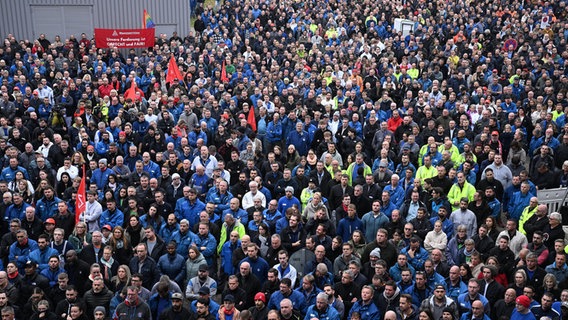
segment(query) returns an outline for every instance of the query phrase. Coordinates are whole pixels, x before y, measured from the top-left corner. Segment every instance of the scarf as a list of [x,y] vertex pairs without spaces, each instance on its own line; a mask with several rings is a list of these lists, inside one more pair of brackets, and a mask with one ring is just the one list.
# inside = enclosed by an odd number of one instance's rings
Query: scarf
[[[101,264],[105,267],[105,271],[108,275],[108,278],[109,280],[113,277],[111,268],[114,262],[114,258],[111,256],[109,260],[107,261],[103,258],[100,259],[100,264]],[[106,275],[105,278],[106,279],[107,279]]]

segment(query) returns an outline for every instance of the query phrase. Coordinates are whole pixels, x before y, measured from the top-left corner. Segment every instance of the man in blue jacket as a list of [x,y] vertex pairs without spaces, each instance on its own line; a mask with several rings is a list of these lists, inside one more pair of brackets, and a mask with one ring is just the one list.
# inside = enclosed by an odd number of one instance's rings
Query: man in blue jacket
[[309,136],[307,132],[303,130],[303,125],[301,122],[297,122],[295,125],[296,130],[289,133],[287,137],[287,145],[294,145],[297,151],[300,156],[306,156],[311,142]]
[[16,192],[12,197],[13,203],[6,210],[4,216],[4,221],[10,222],[9,221],[15,218],[20,219],[22,222],[25,218],[25,214],[26,208],[31,206],[29,204],[23,201],[22,195]]
[[55,192],[53,187],[49,186],[44,189],[44,196],[37,202],[36,207],[36,214],[42,221],[46,221],[47,219],[52,217],[56,215],[58,211],[58,203],[62,201],[62,200],[55,196]]
[[369,285],[365,285],[361,290],[361,300],[355,302],[351,309],[349,313],[348,320],[351,320],[353,312],[358,312],[361,316],[360,320],[372,320],[379,319],[380,317],[379,309],[378,308],[373,301],[374,289]]
[[167,245],[166,249],[167,253],[161,256],[158,261],[157,267],[161,274],[168,275],[170,279],[178,283],[182,283],[185,279],[186,275],[185,260],[184,256],[177,253],[176,252],[177,245],[174,241],[170,241]]
[[107,202],[107,210],[103,211],[99,219],[99,226],[109,225],[112,229],[117,226],[122,226],[124,222],[124,215],[122,211],[116,207],[116,200],[110,198]]
[[13,181],[15,178],[16,172],[20,171],[21,172],[23,173],[24,177],[28,180],[29,180],[29,176],[27,170],[23,167],[19,166],[17,158],[10,158],[9,162],[9,166],[3,169],[2,172],[0,176],[0,181],[4,181],[9,182]]
[[204,222],[200,222],[198,228],[198,233],[195,238],[195,244],[210,266],[216,265],[215,256],[215,251],[217,247],[217,242],[215,238],[209,231],[209,224]]
[[521,190],[514,193],[511,199],[508,204],[508,216],[513,219],[514,219],[518,222],[524,209],[524,208],[528,206],[530,202],[530,199],[535,196],[529,192],[531,186],[526,182],[521,183]]
[[37,244],[38,248],[30,252],[29,259],[34,262],[38,265],[38,272],[41,272],[49,267],[48,263],[51,256],[59,255],[59,252],[55,249],[48,246],[50,242],[49,236],[47,234],[43,234],[38,237]]
[[24,274],[24,267],[29,258],[30,253],[34,250],[38,248],[37,242],[28,238],[27,230],[21,229],[16,232],[16,241],[10,247],[9,252],[8,261],[16,261],[20,274]]
[[418,236],[412,236],[409,246],[402,249],[400,253],[406,255],[408,259],[409,264],[410,264],[417,270],[424,270],[424,262],[428,259],[429,255],[428,251],[423,248],[420,244],[420,240]]
[[328,296],[325,292],[321,292],[317,295],[315,304],[308,307],[306,314],[306,319],[311,319],[315,318],[321,320],[338,320],[340,319],[338,311],[333,307],[328,304]]
[[183,187],[183,193],[184,197],[177,200],[176,205],[174,210],[177,220],[186,219],[189,223],[191,229],[199,220],[199,215],[201,211],[205,210],[205,204],[201,200],[197,199],[197,191],[189,186]]
[[99,159],[98,164],[99,168],[94,170],[90,179],[91,183],[95,183],[96,184],[99,191],[104,189],[108,182],[108,178],[113,172],[113,171],[107,168],[107,160],[105,159]]
[[273,121],[272,121],[268,124],[266,133],[267,149],[265,150],[272,150],[273,146],[279,144],[282,140],[282,125],[280,119],[280,115],[279,113],[275,113],[273,117]]
[[177,248],[176,252],[185,257],[187,255],[189,247],[195,242],[196,235],[189,229],[189,223],[186,219],[182,219],[179,224],[179,230],[172,234],[171,239],[177,243]]
[[356,213],[357,209],[354,204],[350,204],[347,211],[348,215],[344,218],[339,221],[337,229],[336,234],[342,237],[342,239],[350,239],[352,234],[355,230],[359,230],[365,233],[365,228],[363,222],[359,218]]
[[299,292],[292,290],[291,280],[288,278],[281,279],[280,286],[279,285],[280,290],[275,292],[272,294],[268,303],[267,308],[271,310],[273,309],[280,310],[280,302],[284,299],[289,299],[292,303],[294,309],[300,311],[305,310],[305,304],[304,297]]

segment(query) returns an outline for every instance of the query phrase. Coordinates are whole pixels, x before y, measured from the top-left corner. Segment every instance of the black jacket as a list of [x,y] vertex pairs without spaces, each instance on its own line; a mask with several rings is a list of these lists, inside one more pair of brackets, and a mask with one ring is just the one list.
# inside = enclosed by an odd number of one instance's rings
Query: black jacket
[[36,218],[31,222],[26,219],[25,218],[22,222],[22,227],[27,231],[28,235],[28,237],[32,239],[37,241],[39,235],[43,233],[43,229],[44,229],[43,223],[38,219],[40,218]]
[[168,309],[163,310],[161,314],[159,315],[158,320],[186,320],[190,318],[191,317],[191,313],[190,312],[187,308],[183,307],[182,308],[179,312],[173,311],[172,307],[166,308]]
[[477,234],[472,237],[472,238],[475,242],[475,249],[480,253],[482,261],[485,261],[489,256],[489,251],[495,247],[495,243],[493,239],[487,235],[482,239],[480,238],[478,234]]
[[[157,236],[156,237],[156,243],[152,251],[148,253],[151,258],[155,261],[159,261],[159,258],[166,253],[166,244],[161,237]],[[145,238],[140,242],[146,244],[148,240]]]
[[86,288],[86,284],[90,273],[90,265],[86,262],[78,258],[76,262],[72,264],[68,263],[65,263],[65,270],[69,277],[69,284],[73,284],[77,289],[80,296],[81,296],[90,288]]
[[102,244],[98,254],[95,253],[94,247],[91,243],[90,245],[85,246],[82,250],[79,256],[79,260],[80,259],[87,263],[89,266],[98,261],[102,258],[103,254],[103,250],[106,244]]
[[157,267],[155,260],[148,256],[144,261],[141,267],[139,268],[139,257],[133,257],[130,262],[129,266],[132,273],[139,273],[142,275],[143,285],[146,288],[150,290],[155,283],[159,281],[160,273]]
[[329,194],[329,190],[330,192],[328,185],[329,182],[332,178],[329,172],[324,168],[323,173],[323,175],[320,184],[317,170],[314,170],[310,172],[310,176],[309,177],[314,179],[316,183],[316,186],[320,188],[321,191],[323,196],[327,197]]
[[353,196],[353,191],[354,191],[353,187],[349,186],[345,186],[345,193],[342,188],[341,184],[340,184],[333,186],[330,190],[330,192],[328,200],[330,203],[330,207],[332,208],[336,208],[342,204],[343,196],[346,194]]
[[[292,231],[289,226],[282,230],[280,234],[282,242],[282,246],[288,251],[290,255],[294,252],[304,247],[305,243],[306,234],[304,229],[301,225],[296,232]],[[296,242],[299,240],[301,241],[301,245],[296,247],[292,247],[292,243]]]
[[254,297],[261,289],[261,284],[258,278],[253,274],[251,274],[245,277],[238,273],[237,276],[239,283],[239,287],[243,289],[246,293],[245,307],[248,308],[254,307],[255,303],[254,302]]

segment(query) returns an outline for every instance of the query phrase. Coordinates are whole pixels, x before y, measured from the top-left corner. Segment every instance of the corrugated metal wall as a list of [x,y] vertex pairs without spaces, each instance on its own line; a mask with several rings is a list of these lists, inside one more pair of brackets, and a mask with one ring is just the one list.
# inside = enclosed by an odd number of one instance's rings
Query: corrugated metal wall
[[[143,9],[147,9],[157,27],[157,33],[161,30],[177,30],[180,36],[186,35],[190,27],[190,13],[189,0],[72,0],[0,0],[0,37],[4,38],[11,33],[18,39],[34,39],[37,34],[44,32],[49,40],[53,39],[54,35],[47,30],[34,30],[31,6],[92,6],[94,27],[99,28],[142,28],[142,21]],[[88,36],[92,36],[93,30],[83,30]],[[61,37],[66,37],[70,34],[62,34]]]

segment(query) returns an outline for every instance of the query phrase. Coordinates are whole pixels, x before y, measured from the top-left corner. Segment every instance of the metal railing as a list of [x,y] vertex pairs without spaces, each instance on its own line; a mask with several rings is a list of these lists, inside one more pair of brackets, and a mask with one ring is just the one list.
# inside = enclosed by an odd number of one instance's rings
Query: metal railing
[[539,204],[546,204],[548,207],[548,213],[558,212],[563,204],[568,204],[568,198],[565,198],[566,193],[568,188],[556,188],[553,189],[538,190],[538,196]]

